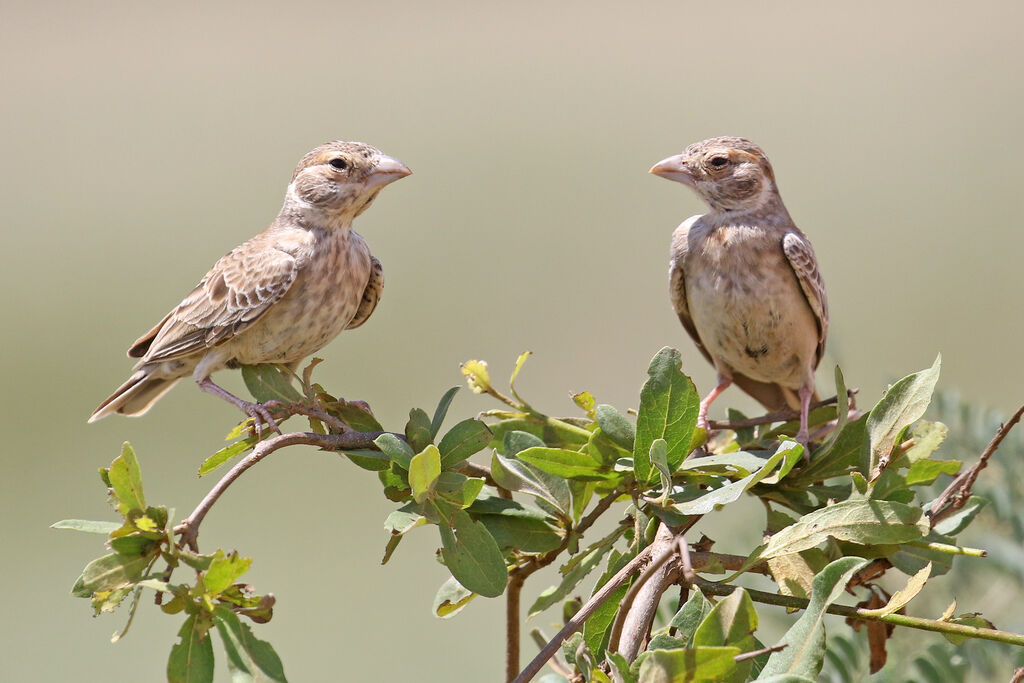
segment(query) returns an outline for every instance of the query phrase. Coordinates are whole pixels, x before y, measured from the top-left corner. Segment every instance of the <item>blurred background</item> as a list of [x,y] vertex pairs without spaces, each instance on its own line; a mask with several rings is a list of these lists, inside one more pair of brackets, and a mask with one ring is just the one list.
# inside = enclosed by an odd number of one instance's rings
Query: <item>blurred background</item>
[[[702,393],[714,377],[671,313],[666,282],[669,236],[679,221],[704,209],[686,188],[647,175],[649,166],[694,141],[727,133],[760,142],[773,162],[787,207],[815,245],[828,286],[833,326],[819,386],[828,395],[836,362],[869,406],[890,382],[943,356],[941,387],[1004,415],[1021,402],[1021,190],[1024,6],[1013,2],[869,4],[856,11],[836,3],[547,3],[247,2],[200,8],[149,2],[0,2],[0,224],[3,230],[2,310],[3,519],[5,604],[0,643],[7,680],[158,681],[179,624],[144,602],[125,641],[108,643],[127,613],[92,619],[88,603],[67,594],[84,563],[102,553],[100,537],[46,528],[62,518],[113,519],[96,472],[130,439],[141,460],[148,501],[189,512],[213,483],[194,474],[239,416],[232,407],[183,382],[142,420],[112,418],[87,427],[86,417],[130,372],[124,349],[184,296],[219,256],[265,227],[276,214],[295,163],[310,147],[335,138],[367,141],[408,164],[416,174],[387,189],[356,225],[386,269],[385,297],[369,323],[328,345],[317,377],[333,392],[368,401],[386,426],[398,430],[414,405],[431,411],[444,390],[460,382],[459,361],[487,359],[496,381],[506,378],[519,351],[533,350],[517,386],[531,403],[554,414],[575,412],[567,394],[584,389],[621,409],[634,408],[650,357],[663,345],[676,345]],[[227,545],[256,560],[247,580],[279,597],[274,620],[256,633],[276,646],[291,680],[404,680],[414,662],[419,681],[461,680],[453,672],[475,667],[474,680],[500,680],[503,668],[503,604],[480,599],[452,621],[434,620],[430,602],[447,572],[431,558],[439,540],[433,530],[412,533],[383,568],[384,520],[391,508],[374,475],[314,449],[291,449],[248,472],[215,507],[202,529],[203,549]],[[495,406],[463,390],[450,413],[461,418]],[[746,543],[761,530],[739,520],[734,536]],[[715,405],[754,408],[736,390]],[[717,548],[729,553],[744,546],[719,532]],[[539,577],[527,585],[526,605],[548,582]],[[241,391],[236,372],[217,379]],[[555,613],[535,619],[550,634]],[[218,680],[228,680],[218,644]]]

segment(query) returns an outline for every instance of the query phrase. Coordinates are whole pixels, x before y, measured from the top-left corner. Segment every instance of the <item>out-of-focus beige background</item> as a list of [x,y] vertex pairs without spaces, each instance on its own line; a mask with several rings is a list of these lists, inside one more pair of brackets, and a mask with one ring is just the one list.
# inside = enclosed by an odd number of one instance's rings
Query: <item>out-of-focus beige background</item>
[[[646,175],[651,164],[698,139],[725,133],[758,140],[773,160],[786,204],[815,244],[828,285],[833,325],[821,382],[826,393],[835,362],[870,403],[890,380],[944,357],[942,387],[959,389],[965,398],[1006,411],[1021,401],[1021,252],[1023,9],[1014,2],[867,4],[856,9],[816,3],[545,3],[241,2],[214,8],[150,2],[0,2],[0,222],[3,232],[2,302],[3,528],[1,655],[7,681],[159,681],[178,622],[144,603],[126,640],[108,644],[126,614],[91,619],[87,602],[67,595],[78,570],[101,551],[99,537],[47,529],[62,517],[111,519],[96,473],[128,438],[140,453],[149,501],[188,512],[212,484],[194,473],[239,415],[185,381],[142,420],[112,419],[86,426],[88,414],[129,372],[125,348],[182,297],[220,255],[263,228],[275,216],[294,163],[312,146],[334,138],[364,140],[405,161],[416,174],[389,188],[356,226],[385,265],[388,286],[373,320],[326,347],[319,379],[340,394],[369,401],[387,426],[399,429],[410,406],[432,409],[443,390],[460,382],[459,361],[483,357],[501,380],[524,348],[534,350],[519,387],[536,406],[570,414],[569,391],[585,389],[623,409],[634,406],[649,358],[663,345],[678,345],[699,387],[706,391],[714,378],[672,315],[666,292],[667,247],[673,226],[702,207],[685,188]],[[248,472],[212,511],[200,537],[205,549],[230,544],[256,559],[248,580],[279,598],[275,619],[256,633],[274,643],[292,680],[499,680],[504,639],[501,602],[481,599],[452,621],[435,621],[429,604],[446,571],[432,560],[436,531],[414,531],[385,568],[383,520],[391,508],[374,476],[332,455],[294,448]],[[462,391],[452,414],[466,417],[493,404]],[[752,405],[732,391],[718,407]],[[719,535],[722,551],[742,549]],[[546,584],[535,578],[527,602]],[[553,615],[536,620],[550,634]],[[219,649],[218,679],[227,680]]]

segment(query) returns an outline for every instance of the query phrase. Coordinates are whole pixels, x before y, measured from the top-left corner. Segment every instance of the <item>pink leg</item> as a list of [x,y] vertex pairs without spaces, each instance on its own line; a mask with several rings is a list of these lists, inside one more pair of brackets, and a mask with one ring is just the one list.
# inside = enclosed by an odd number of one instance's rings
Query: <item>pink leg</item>
[[257,437],[261,439],[263,422],[274,431],[281,435],[281,430],[265,406],[258,403],[249,402],[239,398],[214,383],[210,378],[206,377],[197,382],[200,389],[223,399],[234,405],[247,415],[253,418]]
[[710,432],[707,416],[710,405],[722,392],[732,384],[732,379],[723,375],[719,375],[718,380],[718,384],[700,403],[697,422],[698,427]]
[[808,446],[809,436],[808,419],[810,402],[813,392],[813,387],[804,385],[798,390],[801,406],[800,427],[795,439],[804,446],[804,459],[809,460],[810,455]]

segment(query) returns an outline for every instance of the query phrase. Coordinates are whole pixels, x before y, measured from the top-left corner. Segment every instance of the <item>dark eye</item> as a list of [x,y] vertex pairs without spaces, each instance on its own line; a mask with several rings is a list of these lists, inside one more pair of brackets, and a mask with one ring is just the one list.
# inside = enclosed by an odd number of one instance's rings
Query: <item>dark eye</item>
[[728,158],[723,156],[715,156],[709,160],[710,165],[716,168],[721,168],[728,164]]
[[334,168],[338,170],[345,170],[348,168],[348,164],[346,160],[342,158],[334,158],[329,161],[329,164]]

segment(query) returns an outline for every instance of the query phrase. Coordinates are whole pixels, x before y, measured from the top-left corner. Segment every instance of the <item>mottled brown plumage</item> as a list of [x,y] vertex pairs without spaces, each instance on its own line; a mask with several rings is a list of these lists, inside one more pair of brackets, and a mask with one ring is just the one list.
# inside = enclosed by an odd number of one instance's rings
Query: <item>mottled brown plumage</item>
[[267,229],[222,257],[184,300],[130,348],[127,355],[140,359],[132,376],[93,412],[90,422],[114,413],[141,415],[181,378],[191,374],[202,389],[226,399],[257,420],[277,428],[265,409],[234,396],[210,381],[210,374],[221,368],[263,363],[280,363],[293,366],[328,343],[343,330],[361,326],[375,309],[383,286],[383,269],[361,236],[351,229],[353,219],[366,209],[384,186],[411,173],[404,164],[363,143],[337,141],[323,145],[304,156],[296,169],[278,217]]
[[719,384],[701,403],[700,420],[706,428],[708,406],[730,383],[734,382],[771,411],[789,406],[801,409],[801,425],[797,439],[807,444],[807,410],[814,393],[814,372],[823,354],[828,328],[828,307],[824,284],[809,240],[794,224],[779,195],[772,166],[759,146],[743,138],[719,137],[692,144],[683,153],[658,162],[650,172],[689,186],[709,205],[709,213],[686,219],[673,234],[670,267],[670,289],[673,305],[685,329],[718,372]]

